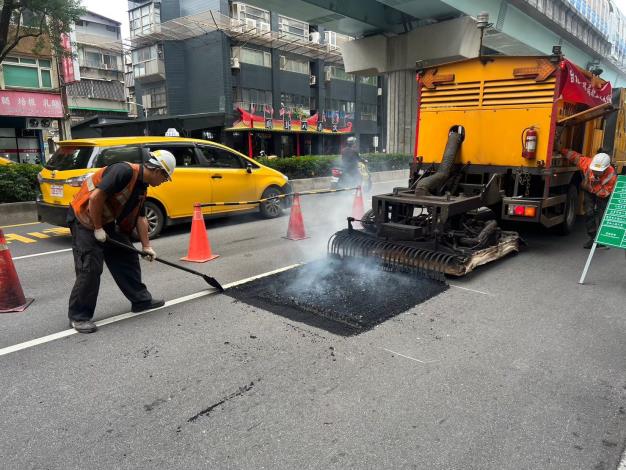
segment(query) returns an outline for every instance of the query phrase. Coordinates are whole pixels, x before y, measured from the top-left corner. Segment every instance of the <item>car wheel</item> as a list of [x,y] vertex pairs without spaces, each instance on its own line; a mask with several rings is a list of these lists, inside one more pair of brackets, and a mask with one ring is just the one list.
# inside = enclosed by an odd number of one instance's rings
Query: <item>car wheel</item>
[[[282,206],[281,199],[273,199],[264,202],[260,204],[260,211],[263,217],[268,218],[275,218],[280,216],[283,214],[283,210]],[[282,192],[276,187],[268,187],[263,193],[261,198],[263,199],[270,198],[282,195]]]
[[578,199],[578,193],[577,189],[575,185],[569,185],[567,193],[567,197],[565,205],[565,218],[564,222],[559,225],[557,229],[559,234],[564,235],[568,235],[572,230],[574,226],[576,219],[576,210]]
[[148,223],[148,231],[149,238],[156,238],[161,232],[163,228],[165,220],[163,212],[159,206],[153,202],[147,201],[144,205],[146,216]]

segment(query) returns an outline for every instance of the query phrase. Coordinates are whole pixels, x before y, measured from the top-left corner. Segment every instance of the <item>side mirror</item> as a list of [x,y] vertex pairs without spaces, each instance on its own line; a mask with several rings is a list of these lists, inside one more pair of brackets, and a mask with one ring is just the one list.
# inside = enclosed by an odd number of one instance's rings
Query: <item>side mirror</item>
[[246,165],[246,172],[250,174],[252,173],[253,165],[249,162],[247,162]]

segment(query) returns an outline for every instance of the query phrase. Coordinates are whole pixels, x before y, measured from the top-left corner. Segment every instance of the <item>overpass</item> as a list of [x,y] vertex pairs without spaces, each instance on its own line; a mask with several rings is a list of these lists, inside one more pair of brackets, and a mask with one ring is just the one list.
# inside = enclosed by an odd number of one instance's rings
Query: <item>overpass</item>
[[481,12],[488,12],[491,23],[485,31],[484,44],[487,51],[512,55],[535,55],[550,54],[554,45],[560,45],[564,54],[572,61],[583,67],[599,67],[604,70],[602,77],[612,82],[613,86],[626,86],[625,54],[620,45],[623,41],[622,30],[616,29],[616,25],[624,22],[624,17],[610,1],[597,2],[595,11],[579,0],[245,0],[250,4],[277,11],[321,28],[353,36],[358,38],[341,46],[346,71],[352,73],[385,74],[387,79],[387,152],[413,152],[416,99],[415,74],[416,62],[428,65],[478,55],[480,33],[473,18]]

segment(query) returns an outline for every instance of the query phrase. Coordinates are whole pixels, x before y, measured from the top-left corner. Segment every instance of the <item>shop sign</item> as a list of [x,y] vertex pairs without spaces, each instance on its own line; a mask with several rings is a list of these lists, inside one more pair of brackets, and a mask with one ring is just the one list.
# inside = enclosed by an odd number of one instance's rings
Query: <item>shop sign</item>
[[38,117],[59,118],[63,118],[63,108],[60,95],[49,93],[42,93],[26,92],[6,90],[0,90],[0,116],[11,116]]

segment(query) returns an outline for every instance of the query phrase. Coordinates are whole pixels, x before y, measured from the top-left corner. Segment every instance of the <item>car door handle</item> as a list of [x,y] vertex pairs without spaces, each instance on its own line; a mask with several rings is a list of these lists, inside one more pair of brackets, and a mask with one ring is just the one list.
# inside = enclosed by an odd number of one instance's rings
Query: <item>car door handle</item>
[[216,174],[215,174],[210,177],[213,179],[222,179],[222,175]]

